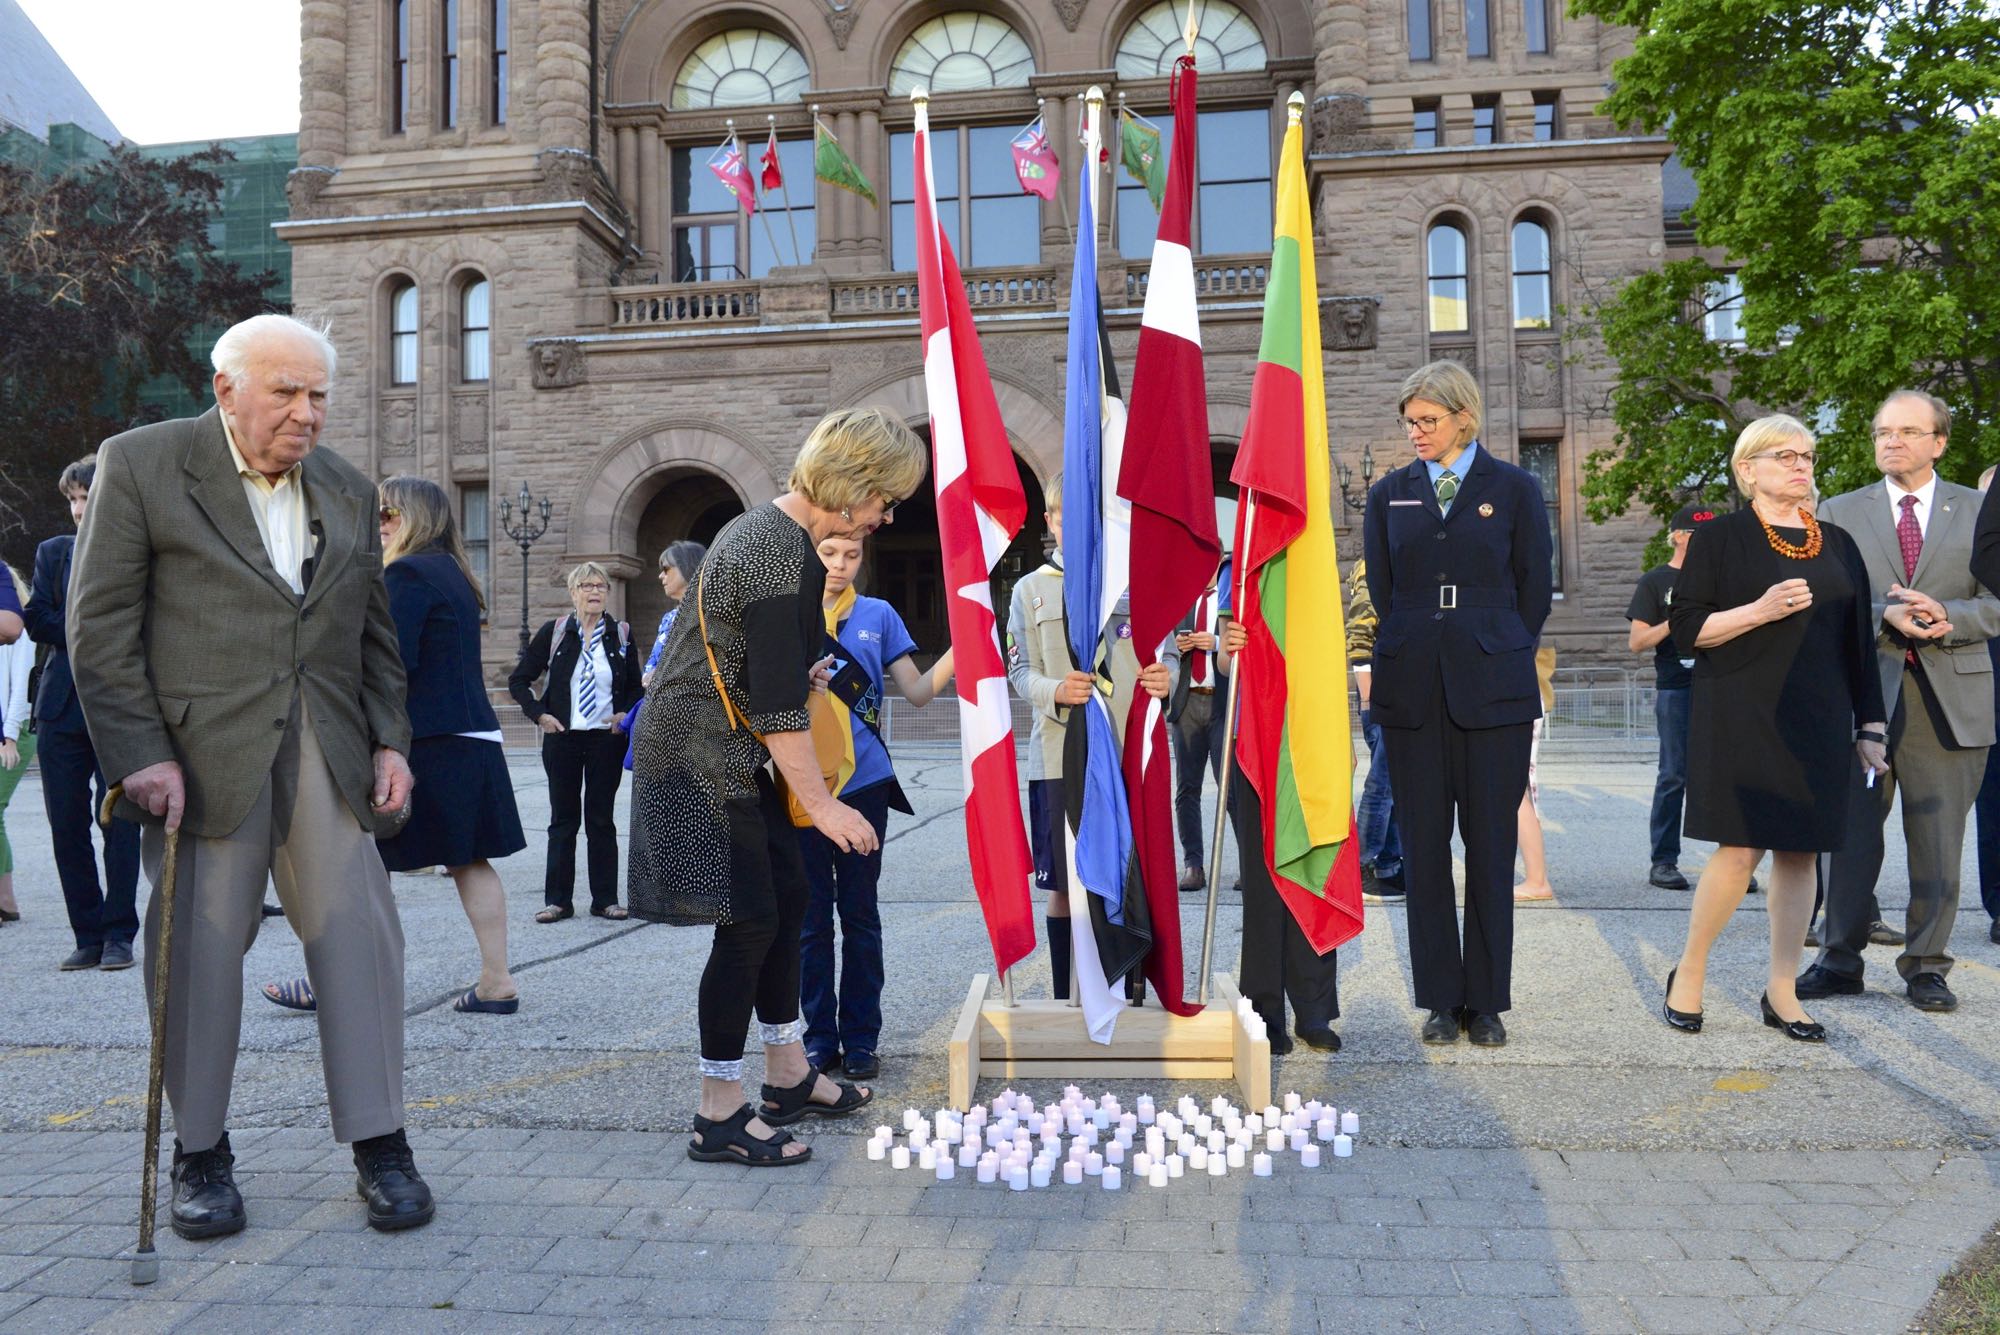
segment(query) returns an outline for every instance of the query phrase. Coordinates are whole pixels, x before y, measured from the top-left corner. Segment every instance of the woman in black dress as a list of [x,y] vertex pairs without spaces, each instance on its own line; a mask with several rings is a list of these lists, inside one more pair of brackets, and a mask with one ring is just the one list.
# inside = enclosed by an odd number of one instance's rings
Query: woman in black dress
[[1677,647],[1694,658],[1685,833],[1721,844],[1704,869],[1695,893],[1685,948],[1667,983],[1664,1019],[1686,1033],[1702,1028],[1701,1000],[1709,951],[1745,893],[1751,872],[1766,849],[1772,852],[1770,977],[1760,1002],[1764,1023],[1802,1041],[1824,1041],[1825,1029],[1807,1018],[1793,986],[1813,899],[1815,858],[1842,843],[1849,765],[1886,773],[1886,737],[1866,569],[1850,535],[1812,515],[1814,438],[1798,420],[1780,415],[1755,421],[1738,436],[1731,464],[1750,506],[1696,529],[1675,587],[1670,622]]
[[[667,924],[715,926],[714,943],[698,991],[702,1088],[690,1158],[771,1166],[802,1163],[810,1151],[776,1128],[810,1116],[844,1115],[868,1103],[872,1093],[827,1079],[805,1058],[799,1017],[801,929],[810,892],[787,801],[764,766],[771,761],[811,825],[843,852],[867,855],[879,845],[869,819],[829,794],[810,731],[809,693],[823,688],[833,660],[822,658],[824,568],[814,547],[829,537],[866,538],[919,486],[925,471],[924,445],[896,419],[880,409],[836,411],[820,421],[800,450],[784,494],[732,520],[713,543],[670,633],[636,731],[628,896],[633,914]],[[743,1102],[742,1066],[752,1009],[760,1021],[766,1079],[758,1105]]]

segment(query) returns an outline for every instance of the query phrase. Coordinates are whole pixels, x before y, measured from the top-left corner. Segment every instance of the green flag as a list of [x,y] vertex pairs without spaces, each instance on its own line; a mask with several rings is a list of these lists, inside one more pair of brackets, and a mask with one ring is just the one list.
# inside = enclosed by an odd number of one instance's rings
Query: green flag
[[1130,176],[1144,185],[1156,212],[1160,209],[1165,186],[1166,164],[1161,149],[1161,133],[1130,114],[1122,114],[1120,135],[1122,163]]
[[815,173],[818,179],[856,194],[873,204],[878,202],[872,185],[826,127],[815,120]]

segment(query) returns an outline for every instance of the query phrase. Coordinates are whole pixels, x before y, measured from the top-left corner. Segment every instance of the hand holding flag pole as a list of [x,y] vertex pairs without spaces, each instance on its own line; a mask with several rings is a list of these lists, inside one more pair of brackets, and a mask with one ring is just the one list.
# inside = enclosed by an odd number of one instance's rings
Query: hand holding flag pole
[[[1239,693],[1242,674],[1240,662],[1232,662],[1226,691],[1224,735],[1219,777],[1216,815],[1212,835],[1204,927],[1198,977],[1198,1002],[1205,1007],[1209,998],[1210,968],[1222,862],[1222,845],[1227,827],[1231,781],[1235,765]],[[1247,562],[1242,555],[1248,550],[1256,516],[1256,493],[1246,492],[1230,559],[1232,620],[1244,603]],[[1238,849],[1239,860],[1261,855],[1261,849]],[[1292,107],[1295,118],[1300,109]]]

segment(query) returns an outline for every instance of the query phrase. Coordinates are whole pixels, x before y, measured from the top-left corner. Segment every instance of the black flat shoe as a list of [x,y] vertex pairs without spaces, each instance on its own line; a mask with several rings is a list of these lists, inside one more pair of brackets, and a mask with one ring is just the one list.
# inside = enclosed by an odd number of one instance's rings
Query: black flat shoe
[[1497,1013],[1470,1013],[1463,1021],[1467,1038],[1473,1045],[1485,1047],[1497,1047],[1506,1045],[1507,1036],[1504,1024]]
[[1332,1053],[1340,1051],[1342,1046],[1341,1037],[1330,1027],[1318,1028],[1302,1027],[1295,1031],[1299,1041],[1316,1050]]
[[1432,1010],[1421,1028],[1421,1039],[1425,1044],[1440,1045],[1457,1042],[1460,1032],[1459,1020],[1453,1011]]
[[212,1149],[186,1154],[176,1137],[171,1171],[172,1193],[169,1221],[174,1232],[183,1239],[198,1240],[237,1233],[246,1226],[247,1217],[241,1196],[233,1180],[233,1154],[226,1132]]
[[[1669,1000],[1663,999],[1662,1014],[1666,1022],[1675,1029],[1692,1034],[1701,1032],[1703,1024],[1703,1011],[1688,1012],[1678,1011],[1671,1007]],[[1666,998],[1670,998],[1677,970],[1670,970],[1666,985]]]
[[353,1155],[357,1170],[357,1192],[367,1203],[368,1224],[379,1231],[397,1231],[427,1224],[434,1216],[435,1204],[430,1189],[417,1172],[404,1130],[400,1129],[390,1134],[354,1142]]
[[1769,1001],[1767,994],[1760,994],[1760,1001],[1763,1023],[1768,1027],[1780,1029],[1791,1039],[1803,1042],[1825,1042],[1827,1034],[1823,1025],[1809,1020],[1797,1022],[1787,1021],[1778,1016]]
[[[841,1072],[847,1080],[868,1080],[879,1076],[881,1067],[879,1059],[875,1054],[868,1052],[850,1052],[837,1064]],[[832,1066],[820,1068],[831,1071]]]

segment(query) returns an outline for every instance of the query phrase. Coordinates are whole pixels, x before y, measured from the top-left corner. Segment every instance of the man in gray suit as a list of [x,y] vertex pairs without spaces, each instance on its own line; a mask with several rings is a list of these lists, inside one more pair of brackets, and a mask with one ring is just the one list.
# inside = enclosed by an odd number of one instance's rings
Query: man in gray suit
[[[352,1144],[369,1223],[384,1231],[427,1223],[434,1206],[403,1135],[403,934],[372,829],[403,810],[411,787],[404,672],[382,578],[376,488],[335,454],[317,450],[336,358],[323,332],[288,316],[261,315],[228,329],[214,348],[216,407],[200,417],[146,426],[106,441],[74,557],[67,633],[76,686],[105,774],[124,783],[120,813],[145,825],[142,856],[150,880],[160,885],[166,830],[180,830],[164,1078],[176,1126],[171,1224],[185,1238],[222,1236],[246,1225],[225,1126],[242,1010],[242,956],[255,938],[267,877],[300,939],[315,995],[333,1137]],[[148,986],[161,926],[157,894],[145,920]]]
[[1967,816],[1981,784],[1988,749],[1995,742],[1995,695],[1987,642],[2000,632],[2000,599],[1979,586],[1970,569],[1980,498],[1974,490],[1939,479],[1934,466],[1949,444],[1950,412],[1942,401],[1919,391],[1897,391],[1882,404],[1874,419],[1874,449],[1885,481],[1827,500],[1818,517],[1846,529],[1858,543],[1869,571],[1884,699],[1891,713],[1888,741],[1892,769],[1886,780],[1868,789],[1857,766],[1851,780],[1848,844],[1839,852],[1823,856],[1821,865],[1826,903],[1822,953],[1797,981],[1800,999],[1859,994],[1876,882],[1884,855],[1882,828],[1897,790],[1901,789],[1911,885],[1905,944],[1897,963],[1910,1003],[1923,1010],[1948,1011],[1958,1004],[1944,978],[1953,963],[1948,944],[1960,895],[1960,869]]

